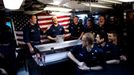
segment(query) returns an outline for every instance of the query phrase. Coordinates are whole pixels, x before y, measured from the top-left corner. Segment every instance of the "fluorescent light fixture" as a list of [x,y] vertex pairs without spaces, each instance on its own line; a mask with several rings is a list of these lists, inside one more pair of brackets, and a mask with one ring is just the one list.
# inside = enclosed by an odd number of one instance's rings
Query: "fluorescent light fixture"
[[44,10],[55,11],[68,12],[72,10],[72,9],[60,7],[48,6],[44,8]]
[[134,0],[120,0],[118,1],[125,2],[134,2]]
[[59,5],[60,3],[61,2],[57,1],[53,3],[48,3],[54,5]]
[[95,7],[100,8],[106,8],[111,9],[112,7],[105,6],[100,4],[92,3],[91,2],[91,6],[89,3],[81,3],[87,6]]
[[48,4],[56,5],[58,5],[63,1],[61,0],[52,0],[54,1]]
[[120,1],[114,0],[101,0],[99,1],[111,3],[122,4]]
[[23,1],[24,0],[3,0],[3,1],[5,8],[12,10],[14,10],[19,9]]
[[71,15],[71,13],[63,12],[54,12],[50,13],[50,14],[58,16],[59,15]]

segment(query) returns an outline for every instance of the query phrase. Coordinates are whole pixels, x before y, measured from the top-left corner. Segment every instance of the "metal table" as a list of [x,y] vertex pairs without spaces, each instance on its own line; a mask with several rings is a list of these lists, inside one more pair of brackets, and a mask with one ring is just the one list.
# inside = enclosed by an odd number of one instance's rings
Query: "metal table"
[[53,49],[55,49],[53,50],[61,49],[73,46],[80,45],[81,43],[81,41],[77,39],[78,40],[63,41],[65,42],[56,43],[52,43],[39,45],[34,46],[42,52],[45,51],[49,51]]
[[[76,45],[80,45],[81,43],[81,41],[79,40],[69,40],[71,41],[66,41],[59,43],[54,43],[39,45],[34,46],[42,52],[49,51],[51,51],[53,48],[53,50],[62,49],[69,47],[76,46]],[[38,65],[42,66],[45,65],[52,64],[56,63],[61,62],[67,59],[67,55],[68,51],[64,51],[62,52],[58,52],[50,54],[44,55],[44,59],[46,59],[42,62],[44,63],[40,63],[40,61],[36,60],[34,61],[36,61]]]

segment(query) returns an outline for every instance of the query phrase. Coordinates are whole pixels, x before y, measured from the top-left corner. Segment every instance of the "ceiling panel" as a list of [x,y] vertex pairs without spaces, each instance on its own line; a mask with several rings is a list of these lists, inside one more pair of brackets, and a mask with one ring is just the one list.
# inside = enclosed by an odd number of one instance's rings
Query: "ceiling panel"
[[[86,10],[90,10],[88,11],[93,10],[91,11],[96,10],[94,11],[102,9],[101,7],[100,9],[96,7],[97,8],[93,7],[84,5],[83,3],[90,3],[90,1],[93,3],[95,3],[110,7],[113,7],[111,6],[119,3],[113,3],[108,1],[119,2],[118,0],[24,0],[24,1],[20,9],[21,10],[25,10],[23,11],[27,10],[25,11],[30,10],[32,10],[30,11],[34,10],[38,11],[43,10],[44,6],[49,4],[50,5],[55,5],[65,7],[71,8],[77,10],[81,10],[85,11]],[[5,10],[3,3],[3,0],[0,0],[0,10]]]

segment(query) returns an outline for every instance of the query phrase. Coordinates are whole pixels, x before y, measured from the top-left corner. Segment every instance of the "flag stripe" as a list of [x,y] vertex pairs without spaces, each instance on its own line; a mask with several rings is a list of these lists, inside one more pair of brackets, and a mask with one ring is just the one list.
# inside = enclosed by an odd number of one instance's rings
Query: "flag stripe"
[[64,22],[69,22],[69,20],[67,18],[66,20],[62,20],[58,21],[59,23]]
[[69,24],[69,22],[60,22],[62,23],[58,23],[63,26],[66,24]]
[[43,21],[48,20],[52,20],[52,18],[39,18],[38,21]]
[[[42,28],[46,28],[46,29],[50,27],[52,24],[47,24],[49,25],[42,25],[40,26],[41,30]],[[65,27],[68,26],[69,22],[64,22],[66,23],[58,23],[64,27],[65,25]]]
[[40,27],[42,25],[52,25],[52,22],[48,22],[44,23],[39,23]]
[[70,17],[66,15],[64,16],[57,16],[57,18],[61,18]]
[[41,19],[48,19],[49,17],[49,19],[53,17],[51,16],[47,16],[43,15],[45,16],[39,16],[36,18]]
[[41,25],[40,28],[42,29],[43,28],[47,28],[51,26],[51,24],[47,24],[49,25]]
[[[41,15],[43,16],[38,16],[38,19],[46,19],[44,20],[48,19],[52,19],[52,16],[44,15],[45,16]],[[62,18],[69,17],[71,16],[57,16],[57,18]]]
[[[47,19],[49,20],[42,20],[40,21],[39,19],[38,23],[40,24],[45,23],[52,23],[52,18],[51,20]],[[64,18],[62,18],[58,19],[58,22],[63,22],[61,21],[65,22],[63,21],[69,21],[70,18],[68,17]]]
[[52,25],[52,20],[44,20],[42,21],[38,21],[38,24],[47,23],[51,23]]
[[[42,26],[40,27],[45,26],[46,27],[52,25],[52,22],[48,23],[50,22],[46,23],[42,23],[38,25]],[[71,22],[67,21],[62,21],[64,22],[59,22],[60,25],[64,26],[64,24],[69,24]]]
[[65,20],[69,20],[71,18],[68,17],[64,17],[66,18],[58,18],[58,21]]

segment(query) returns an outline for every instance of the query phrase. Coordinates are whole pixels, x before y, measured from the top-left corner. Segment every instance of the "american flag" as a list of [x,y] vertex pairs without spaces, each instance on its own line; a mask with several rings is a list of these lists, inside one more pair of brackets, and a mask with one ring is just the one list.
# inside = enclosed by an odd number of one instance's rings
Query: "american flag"
[[[29,18],[28,15],[25,14],[21,12],[17,12],[19,13],[13,13],[12,16],[14,26],[15,30],[16,40],[18,45],[23,44],[24,44],[23,37],[23,31],[22,30],[25,25],[29,22]],[[41,13],[39,14],[37,14],[38,23],[40,27],[43,32],[47,31],[48,28],[49,30],[49,28],[52,24],[52,19],[51,18],[55,15]],[[70,22],[70,15],[59,15],[57,16],[58,20],[58,23],[64,27],[65,29],[69,27],[68,26]],[[44,43],[49,40],[46,38],[46,35],[41,35],[41,39],[42,43]]]

